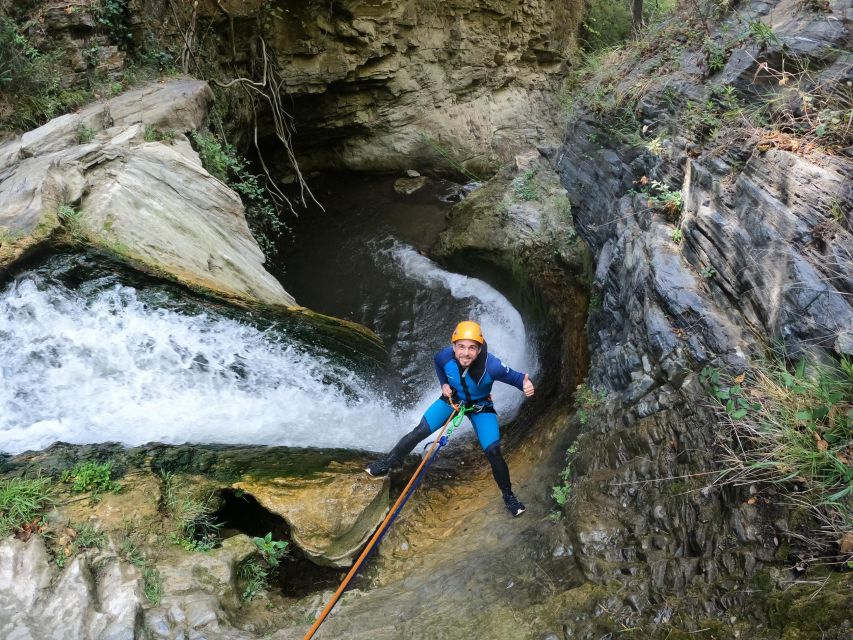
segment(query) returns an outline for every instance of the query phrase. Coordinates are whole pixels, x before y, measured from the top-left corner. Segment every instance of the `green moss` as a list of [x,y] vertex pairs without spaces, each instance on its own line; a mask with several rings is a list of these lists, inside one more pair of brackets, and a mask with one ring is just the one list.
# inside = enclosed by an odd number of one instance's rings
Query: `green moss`
[[768,594],[767,601],[770,627],[780,632],[782,640],[824,640],[848,638],[853,631],[853,573],[828,572],[822,580],[810,579],[795,583],[785,590]]

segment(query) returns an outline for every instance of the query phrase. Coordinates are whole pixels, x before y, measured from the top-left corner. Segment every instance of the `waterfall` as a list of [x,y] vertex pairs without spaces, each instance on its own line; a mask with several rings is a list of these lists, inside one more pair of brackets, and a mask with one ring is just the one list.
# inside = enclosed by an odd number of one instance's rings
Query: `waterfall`
[[[418,317],[416,305],[410,325],[416,343],[419,329],[429,328],[434,338],[423,343],[402,369],[418,373],[417,396],[401,404],[373,381],[341,366],[320,348],[302,343],[283,330],[261,329],[209,311],[190,313],[149,303],[134,287],[118,284],[85,294],[30,272],[19,277],[0,294],[0,451],[11,453],[42,449],[56,441],[83,443],[114,441],[133,446],[149,442],[251,444],[355,448],[383,451],[416,423],[420,413],[440,393],[433,374],[432,353],[446,342],[457,318]],[[519,314],[504,297],[483,282],[445,271],[409,247],[396,243],[378,258],[433,296],[457,298],[468,310],[468,317],[481,321],[491,349],[516,369],[535,371],[536,364]],[[495,386],[496,403],[506,420],[521,403],[522,393],[500,384]]]

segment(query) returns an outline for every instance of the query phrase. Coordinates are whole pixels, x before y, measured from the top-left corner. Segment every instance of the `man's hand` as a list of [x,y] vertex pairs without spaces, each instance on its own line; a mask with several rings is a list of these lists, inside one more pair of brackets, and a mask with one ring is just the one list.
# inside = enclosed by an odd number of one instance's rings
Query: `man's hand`
[[531,397],[534,395],[535,391],[534,385],[527,374],[525,374],[523,384],[523,391],[526,397]]
[[448,400],[452,400],[453,391],[450,385],[449,384],[445,384],[443,385],[442,386],[442,395],[446,397]]

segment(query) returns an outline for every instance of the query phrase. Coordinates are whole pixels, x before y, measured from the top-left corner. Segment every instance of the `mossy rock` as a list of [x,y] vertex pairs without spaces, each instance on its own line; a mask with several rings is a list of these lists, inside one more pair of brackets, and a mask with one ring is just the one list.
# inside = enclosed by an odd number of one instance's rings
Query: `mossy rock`
[[847,640],[853,636],[853,572],[839,572],[829,571],[823,576],[810,578],[794,583],[783,591],[776,591],[767,595],[767,602],[770,627],[780,632],[780,640]]

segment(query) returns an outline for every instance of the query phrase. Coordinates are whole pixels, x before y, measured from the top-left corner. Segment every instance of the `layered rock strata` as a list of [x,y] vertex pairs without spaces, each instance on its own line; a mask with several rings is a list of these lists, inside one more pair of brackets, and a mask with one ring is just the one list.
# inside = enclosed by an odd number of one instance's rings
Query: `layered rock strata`
[[[679,36],[671,23],[665,47],[651,39],[640,62],[620,61],[613,92],[643,86],[637,105],[638,126],[646,138],[645,147],[624,145],[617,133],[589,113],[572,122],[565,143],[552,157],[571,200],[575,223],[595,254],[596,267],[588,329],[591,362],[588,381],[600,404],[584,427],[575,461],[577,498],[566,513],[577,559],[588,580],[605,587],[606,622],[581,624],[584,633],[621,621],[655,621],[665,630],[676,614],[685,627],[730,612],[729,633],[735,634],[734,621],[746,612],[748,626],[766,625],[773,612],[756,605],[740,611],[737,604],[763,601],[795,581],[795,575],[773,565],[785,541],[797,535],[782,506],[766,509],[741,491],[716,486],[716,420],[696,373],[709,363],[738,373],[769,347],[783,344],[790,356],[852,353],[853,309],[851,305],[853,169],[849,154],[827,151],[818,141],[716,121],[723,130],[711,140],[696,116],[709,120],[726,92],[747,109],[772,92],[786,93],[781,68],[808,68],[813,87],[849,87],[853,66],[848,52],[850,3],[830,3],[825,12],[792,3],[753,2],[740,7],[708,36],[732,49],[723,69],[708,69],[707,48],[691,47],[689,27]],[[745,36],[733,44],[733,35],[752,27],[762,24],[774,37],[761,43]],[[682,216],[662,200],[683,201]],[[832,613],[843,629],[845,612]],[[686,43],[673,52],[672,41]]]

